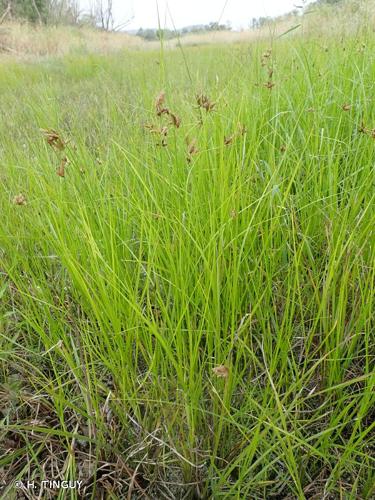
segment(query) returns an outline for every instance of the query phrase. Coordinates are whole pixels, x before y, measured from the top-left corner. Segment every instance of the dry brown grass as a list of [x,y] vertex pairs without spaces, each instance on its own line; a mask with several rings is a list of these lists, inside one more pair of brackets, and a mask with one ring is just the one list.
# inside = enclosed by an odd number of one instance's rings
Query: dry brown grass
[[260,29],[237,31],[221,31],[187,35],[178,40],[170,40],[165,46],[175,47],[180,43],[187,46],[197,46],[209,44],[249,43],[261,40],[270,40],[283,34],[295,26],[300,25],[296,30],[290,32],[289,36],[305,36],[315,35],[323,38],[327,38],[353,35],[362,30],[364,26],[375,26],[375,0],[345,0],[338,6],[321,6],[317,7],[311,6],[309,14],[303,16],[295,15],[286,15],[268,23]]
[[180,43],[186,46],[196,46],[212,44],[249,43],[278,36],[289,29],[293,23],[298,24],[300,19],[293,16],[274,22],[269,23],[260,29],[236,31],[224,31],[210,32],[199,34],[190,34],[180,38],[180,42],[176,39],[167,42],[166,46],[171,47],[175,47]]
[[[295,26],[300,25],[297,29],[291,32],[288,36],[300,36],[314,34],[323,38],[352,35],[361,30],[364,25],[375,26],[375,0],[345,0],[340,6],[312,7],[309,15],[302,16],[286,15],[268,23],[260,29],[237,31],[222,31],[188,35],[167,41],[164,45],[169,48],[174,48],[180,44],[187,46],[199,46],[213,44],[250,43],[260,40],[270,40],[283,34]],[[159,46],[159,42],[147,42],[138,37],[123,33],[110,33],[86,27],[53,26],[47,27],[33,26],[23,23],[9,23],[0,24],[0,57],[20,58],[51,56],[60,56],[72,53],[82,52],[107,54],[124,48],[141,49],[154,49]]]
[[375,0],[345,0],[338,5],[329,5],[312,8],[311,14],[304,16],[303,23],[304,32],[307,34],[314,34],[328,38],[349,36],[357,34],[367,27],[375,27]]
[[43,27],[17,23],[7,23],[0,26],[0,55],[4,56],[21,57],[60,56],[77,52],[83,52],[108,53],[125,48],[140,48],[146,44],[140,38],[123,33],[110,33],[85,27],[80,28],[64,26],[59,26]]

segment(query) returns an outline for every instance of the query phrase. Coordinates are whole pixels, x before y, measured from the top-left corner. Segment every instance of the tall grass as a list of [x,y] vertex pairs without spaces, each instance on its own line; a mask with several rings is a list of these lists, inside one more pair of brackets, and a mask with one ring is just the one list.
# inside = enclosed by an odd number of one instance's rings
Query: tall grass
[[[0,171],[0,259],[1,439],[0,478],[3,498],[15,497],[14,480],[83,479],[80,495],[85,498],[374,498],[374,175],[373,38],[330,40],[325,48],[318,39],[281,39],[271,46],[245,45],[141,53],[127,52],[109,57],[74,57],[32,65],[5,65],[1,74]],[[38,129],[54,128],[67,143],[63,152],[53,150]],[[166,107],[183,121],[177,129],[168,113],[156,114],[155,97],[164,89]],[[64,178],[55,174],[64,155],[69,159]],[[65,498],[62,491],[43,490],[42,498]],[[214,109],[198,107],[203,92]],[[31,499],[39,490],[25,492]],[[69,498],[79,498],[74,489]]]
[[140,38],[123,32],[119,33],[109,32],[84,26],[72,26],[60,25],[42,26],[12,21],[0,25],[0,57],[16,58],[24,60],[47,57],[93,53],[105,54],[126,48],[143,49],[147,46]]

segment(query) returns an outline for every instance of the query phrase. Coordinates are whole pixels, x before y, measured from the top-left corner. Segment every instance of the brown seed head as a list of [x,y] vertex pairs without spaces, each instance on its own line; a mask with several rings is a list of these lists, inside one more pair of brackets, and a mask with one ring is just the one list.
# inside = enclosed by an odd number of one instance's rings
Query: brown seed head
[[224,138],[224,145],[228,146],[228,145],[232,144],[235,137],[235,134],[230,135],[232,136],[228,136]]
[[213,369],[213,373],[219,378],[223,378],[228,379],[229,375],[229,368],[224,365],[221,365],[214,368]]
[[155,101],[155,103],[156,111],[158,115],[162,113],[163,107],[163,105],[165,101],[165,92],[163,91],[161,91],[158,95]]
[[191,140],[189,144],[188,142],[188,153],[189,155],[193,155],[198,153],[197,140],[196,138],[193,138],[192,141]]
[[52,129],[40,129],[45,138],[45,139],[50,146],[55,149],[60,151],[64,150],[66,144],[61,137],[59,133]]
[[174,114],[170,112],[169,115],[171,119],[171,123],[177,128],[179,128],[181,124],[181,118]]
[[342,106],[342,110],[346,112],[349,111],[350,111],[351,107],[351,105],[349,104],[345,104]]
[[159,134],[160,132],[160,128],[157,126],[153,124],[146,124],[145,123],[144,128],[149,130],[151,134],[152,133],[156,133]]
[[206,112],[212,111],[216,105],[216,103],[211,101],[206,95],[202,94],[198,94],[196,97],[196,99],[198,106],[206,110]]
[[245,125],[244,125],[240,123],[238,123],[239,134],[241,135],[245,135],[247,133],[247,129],[246,129]]
[[275,83],[271,81],[269,81],[265,83],[264,86],[270,90],[275,86]]
[[187,139],[187,160],[190,164],[192,160],[192,158],[194,155],[198,154],[199,150],[197,146],[197,140],[198,139],[194,138],[189,142]]
[[360,126],[358,130],[359,132],[364,134],[368,133],[368,130],[365,125],[363,121],[362,121]]
[[171,112],[170,111],[165,105],[165,92],[163,91],[161,91],[157,97],[155,101],[156,114],[159,116],[161,116],[163,114],[168,114]]
[[67,157],[63,157],[57,170],[57,172],[56,172],[59,177],[65,177],[65,168],[69,161]]
[[270,57],[272,54],[272,49],[268,49],[262,54],[262,58],[266,59]]
[[14,204],[20,206],[26,205],[27,203],[26,198],[23,194],[19,194],[15,196],[14,195],[13,202]]
[[360,126],[358,129],[359,132],[367,135],[375,139],[375,128],[373,129],[367,128],[365,125],[363,121],[362,121]]

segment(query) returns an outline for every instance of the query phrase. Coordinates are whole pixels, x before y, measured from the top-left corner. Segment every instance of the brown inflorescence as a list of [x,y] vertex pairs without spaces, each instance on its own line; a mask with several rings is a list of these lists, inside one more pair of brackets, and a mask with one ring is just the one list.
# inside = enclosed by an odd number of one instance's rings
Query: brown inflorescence
[[66,146],[66,142],[64,141],[59,133],[53,129],[40,129],[45,138],[45,139],[50,146],[56,150],[60,151],[64,150]]
[[26,205],[27,203],[26,197],[22,194],[21,193],[15,196],[14,195],[13,202],[14,204],[20,206]]
[[197,106],[206,110],[206,112],[210,112],[211,111],[215,108],[216,104],[216,103],[211,101],[206,95],[202,94],[197,94],[196,96]]

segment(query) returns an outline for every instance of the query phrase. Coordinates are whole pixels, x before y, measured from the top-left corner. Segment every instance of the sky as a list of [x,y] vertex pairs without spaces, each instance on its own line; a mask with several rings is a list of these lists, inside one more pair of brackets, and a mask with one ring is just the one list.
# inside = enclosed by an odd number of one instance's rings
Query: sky
[[[229,22],[234,29],[247,28],[254,17],[281,15],[294,9],[296,5],[303,5],[303,0],[113,0],[115,24],[119,25],[124,23],[127,19],[132,18],[131,22],[125,28],[129,30],[141,28],[154,28],[158,26],[157,5],[158,3],[162,26],[172,28],[174,23],[176,28],[197,24],[207,24],[211,22]],[[84,8],[90,1],[94,4],[95,0],[81,0]]]

